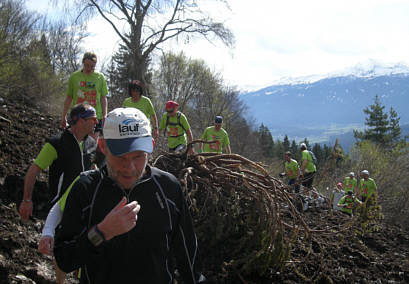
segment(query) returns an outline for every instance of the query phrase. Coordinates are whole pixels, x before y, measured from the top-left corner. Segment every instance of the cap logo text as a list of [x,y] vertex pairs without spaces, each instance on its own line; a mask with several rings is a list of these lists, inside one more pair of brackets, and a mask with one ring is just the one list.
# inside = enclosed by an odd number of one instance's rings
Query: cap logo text
[[[122,120],[122,124],[119,124],[118,127],[120,136],[133,135],[135,135],[139,130],[139,124],[134,122],[136,122],[136,120],[134,119],[127,119],[123,121]],[[131,123],[136,123],[132,125],[131,124]]]

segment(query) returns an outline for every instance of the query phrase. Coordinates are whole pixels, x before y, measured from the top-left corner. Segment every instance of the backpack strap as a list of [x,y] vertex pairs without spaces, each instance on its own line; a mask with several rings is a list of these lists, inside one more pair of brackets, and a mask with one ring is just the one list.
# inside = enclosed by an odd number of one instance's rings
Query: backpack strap
[[[178,125],[185,131],[183,132],[187,132],[185,128],[181,123],[180,121],[181,113],[179,110],[177,113],[177,122],[175,123],[169,121],[169,117],[167,113],[165,114],[166,116],[166,127],[169,125]],[[168,136],[171,137],[179,137],[184,135],[184,133],[181,134],[176,136]],[[166,135],[166,129],[164,131]]]

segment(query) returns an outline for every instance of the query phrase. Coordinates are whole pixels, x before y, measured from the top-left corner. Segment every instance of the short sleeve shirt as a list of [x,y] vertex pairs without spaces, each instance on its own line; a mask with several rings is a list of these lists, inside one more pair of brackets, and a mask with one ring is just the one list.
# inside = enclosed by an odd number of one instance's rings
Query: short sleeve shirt
[[316,171],[316,168],[313,162],[311,155],[308,150],[304,150],[303,152],[302,150],[302,161],[307,160],[307,164],[305,170],[306,173],[312,173]]
[[367,182],[363,179],[360,180],[360,192],[361,196],[369,198],[377,189],[377,187],[373,179],[372,178],[368,178]]
[[168,147],[172,149],[182,144],[185,145],[187,144],[186,131],[190,129],[190,126],[187,120],[185,115],[182,113],[180,113],[180,124],[182,125],[178,125],[178,120],[177,115],[173,116],[169,116],[169,121],[167,122],[172,123],[167,125],[166,126],[167,117],[167,113],[165,112],[162,117],[159,127],[159,130],[163,130],[166,129],[166,131],[168,138]]
[[35,164],[43,170],[47,169],[58,157],[56,149],[49,143],[46,143],[41,150],[34,161]]
[[203,148],[204,152],[216,152],[220,154],[221,154],[224,148],[230,144],[229,138],[227,132],[222,128],[218,131],[215,130],[214,126],[209,126],[211,127],[207,127],[202,135],[201,139],[205,141],[217,141],[216,143],[208,144],[204,144]]
[[152,103],[150,99],[144,96],[141,96],[137,103],[133,102],[131,97],[125,99],[122,105],[124,107],[132,107],[141,110],[146,116],[149,120],[154,114],[155,116],[155,112]]
[[297,174],[298,172],[299,166],[296,160],[292,159],[291,158],[290,162],[285,161],[285,171],[288,178],[293,179],[297,178]]
[[80,103],[86,102],[93,106],[96,110],[97,118],[102,120],[101,96],[106,96],[108,93],[107,84],[103,74],[98,72],[94,72],[90,74],[83,74],[80,70],[71,74],[68,82],[68,86],[67,95],[73,98],[72,104],[74,105]]
[[346,192],[350,190],[353,190],[351,191],[355,192],[355,188],[357,187],[357,180],[355,178],[345,177],[344,182],[344,192]]
[[[34,161],[35,164],[43,170],[47,169],[58,157],[57,151],[56,150],[51,144],[47,142],[43,147],[38,155]],[[83,148],[83,142],[82,140],[79,144],[81,151]]]
[[[359,201],[354,197],[350,197],[346,195],[342,197],[338,203],[339,204],[346,204],[349,206],[345,207],[341,207],[341,211],[351,214],[353,213],[353,211],[352,207],[354,203],[358,203]],[[348,208],[349,207],[351,208]]]

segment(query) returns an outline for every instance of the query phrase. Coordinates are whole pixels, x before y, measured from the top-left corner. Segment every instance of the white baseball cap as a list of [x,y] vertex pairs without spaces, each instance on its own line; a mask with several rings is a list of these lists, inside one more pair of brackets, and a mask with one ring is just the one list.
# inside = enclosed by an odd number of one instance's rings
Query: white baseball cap
[[117,108],[108,113],[107,117],[105,120],[103,130],[103,136],[110,151],[114,156],[119,156],[136,151],[143,151],[151,154],[153,150],[153,140],[151,134],[151,127],[149,121],[143,112],[135,108]]
[[360,172],[362,173],[360,174],[364,174],[369,175],[369,171],[368,170],[364,170]]

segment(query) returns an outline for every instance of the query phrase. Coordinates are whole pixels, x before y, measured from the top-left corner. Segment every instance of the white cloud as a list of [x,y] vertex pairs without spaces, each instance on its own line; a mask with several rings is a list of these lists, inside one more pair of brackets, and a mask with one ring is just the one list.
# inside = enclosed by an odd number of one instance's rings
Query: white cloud
[[[409,6],[409,1],[403,0],[346,0],[340,1],[318,0],[307,1],[303,0],[241,0],[229,1],[231,11],[220,6],[220,2],[207,0],[201,8],[210,13],[212,17],[223,20],[236,36],[236,45],[234,50],[230,50],[219,42],[210,43],[204,40],[191,41],[187,44],[168,42],[164,48],[172,51],[184,50],[189,57],[203,59],[211,68],[221,73],[227,83],[240,86],[265,86],[282,77],[293,77],[327,73],[354,65],[369,58],[386,62],[401,62],[409,64]],[[91,33],[96,35],[87,40],[87,44],[105,58],[114,52],[118,40],[111,27],[102,20],[94,20],[88,26]],[[29,0],[36,5],[43,1]]]

